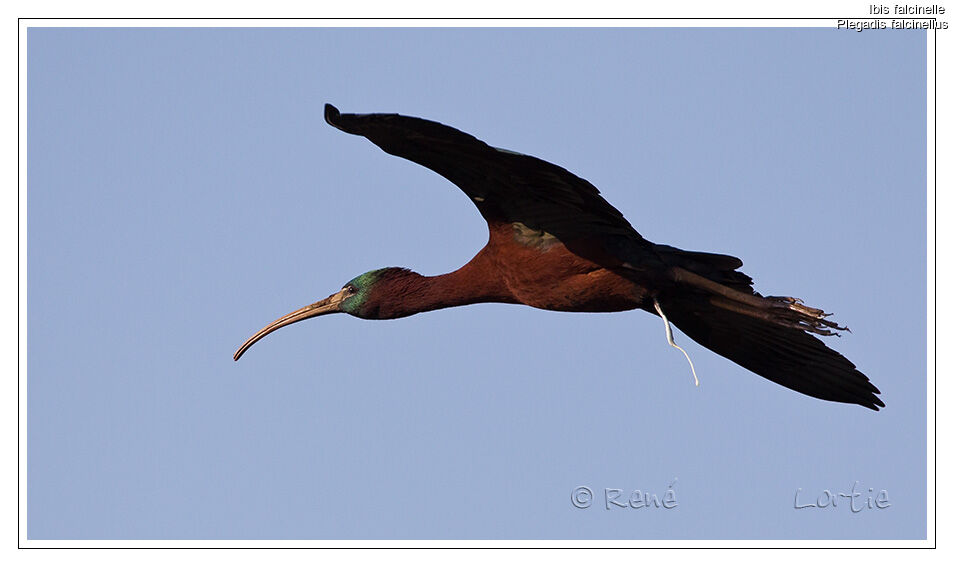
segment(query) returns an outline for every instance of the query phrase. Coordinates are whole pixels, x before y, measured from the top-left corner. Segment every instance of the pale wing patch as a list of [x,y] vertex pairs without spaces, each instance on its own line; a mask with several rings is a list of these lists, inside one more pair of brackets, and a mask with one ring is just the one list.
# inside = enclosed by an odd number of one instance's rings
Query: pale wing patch
[[533,229],[520,222],[512,223],[514,234],[514,239],[519,243],[525,246],[545,250],[561,242],[558,238],[552,234],[541,230]]

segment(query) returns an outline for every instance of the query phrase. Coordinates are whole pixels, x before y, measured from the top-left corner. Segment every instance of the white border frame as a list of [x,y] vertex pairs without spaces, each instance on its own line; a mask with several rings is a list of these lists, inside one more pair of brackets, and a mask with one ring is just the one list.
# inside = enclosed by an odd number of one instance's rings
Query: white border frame
[[[22,548],[334,548],[700,548],[935,548],[936,520],[936,375],[936,224],[936,93],[938,89],[936,69],[937,32],[928,32],[926,61],[928,78],[927,123],[927,365],[930,379],[927,385],[927,540],[27,540],[27,403],[27,316],[27,241],[26,208],[27,174],[27,33],[29,27],[449,27],[834,27],[837,19],[735,19],[712,16],[719,19],[508,19],[237,19],[134,19],[21,19],[18,23],[19,70],[18,235],[19,334],[18,349],[18,426],[19,486],[18,545]],[[860,14],[858,19],[875,19]],[[763,12],[774,11],[765,5]]]

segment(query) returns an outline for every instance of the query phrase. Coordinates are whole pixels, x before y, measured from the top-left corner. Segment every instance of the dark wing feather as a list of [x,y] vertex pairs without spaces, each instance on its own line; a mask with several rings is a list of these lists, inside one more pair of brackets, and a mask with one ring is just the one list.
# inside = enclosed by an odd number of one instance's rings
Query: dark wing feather
[[678,300],[664,303],[667,315],[676,326],[697,343],[759,375],[783,386],[810,396],[826,400],[857,404],[877,411],[884,403],[876,396],[881,392],[848,359],[825,345],[822,341],[804,331],[780,326],[771,322],[746,316],[712,305],[707,298],[692,298],[683,297]]
[[468,195],[488,222],[520,222],[532,229],[547,232],[568,243],[581,239],[602,238],[605,250],[618,256],[628,250],[651,250],[651,245],[639,235],[619,211],[606,201],[592,184],[560,167],[537,158],[495,148],[470,135],[448,126],[428,120],[396,114],[342,114],[333,106],[325,105],[325,118],[328,123],[344,132],[364,136],[386,152],[412,161],[432,170],[454,183]]

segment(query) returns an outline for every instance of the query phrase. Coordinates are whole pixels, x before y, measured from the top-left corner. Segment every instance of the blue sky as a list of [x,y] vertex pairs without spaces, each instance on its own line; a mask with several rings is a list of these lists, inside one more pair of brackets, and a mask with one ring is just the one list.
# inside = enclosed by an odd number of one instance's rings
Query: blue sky
[[[925,537],[925,35],[921,32],[850,32],[822,29],[32,29],[28,41],[28,537],[35,539],[444,539],[738,539],[917,539]],[[456,270],[486,242],[485,223],[462,193],[438,175],[325,125],[320,114],[326,101],[346,112],[398,112],[448,123],[490,143],[552,161],[591,181],[650,241],[739,256],[762,293],[798,296],[831,312],[854,333],[827,342],[855,362],[881,390],[888,408],[880,412],[807,398],[760,378],[675,334],[693,358],[702,386],[695,388],[684,357],[667,346],[660,321],[643,313],[565,314],[504,305],[467,306],[384,323],[332,315],[283,329],[256,345],[238,364],[230,356],[243,340],[273,318],[332,293],[356,274],[381,266],[405,266],[427,275]],[[793,504],[853,489],[863,498],[885,491],[891,507],[852,512],[845,506],[795,509]],[[605,491],[664,493],[672,483],[676,508],[605,509]],[[590,508],[573,507],[571,493],[582,485],[595,493]]]

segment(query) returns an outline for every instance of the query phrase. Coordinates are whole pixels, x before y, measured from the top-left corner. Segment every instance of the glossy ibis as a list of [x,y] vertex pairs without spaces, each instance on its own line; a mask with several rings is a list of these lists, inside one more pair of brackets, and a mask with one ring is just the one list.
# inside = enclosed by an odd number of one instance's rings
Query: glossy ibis
[[778,384],[816,398],[859,405],[876,410],[883,405],[877,388],[848,360],[813,335],[831,335],[844,328],[826,318],[829,314],[791,297],[763,296],[754,291],[751,278],[738,270],[743,261],[728,255],[688,251],[646,241],[592,184],[558,166],[527,155],[492,147],[472,136],[436,122],[395,114],[342,114],[333,106],[325,105],[325,120],[331,125],[347,133],[363,136],[387,152],[427,167],[454,183],[471,199],[489,226],[489,242],[470,262],[452,273],[428,278],[404,268],[382,268],[357,276],[329,297],[281,317],[248,339],[234,355],[236,361],[254,343],[280,327],[324,314],[341,312],[365,319],[391,319],[442,308],[485,302],[524,304],[541,309],[580,312],[612,312],[639,309],[661,316],[669,343],[673,346],[670,321],[701,345]]

